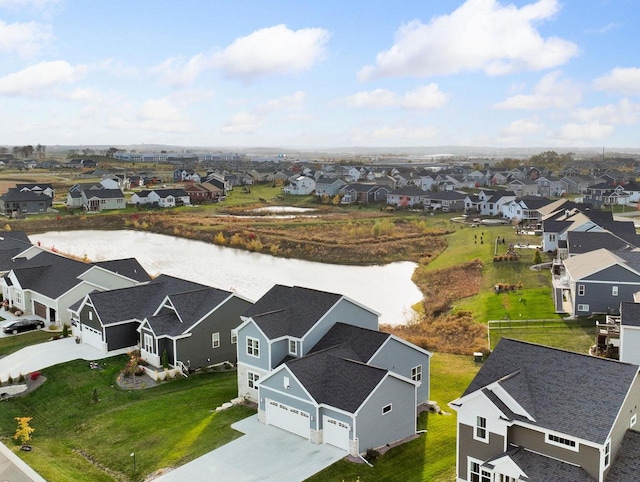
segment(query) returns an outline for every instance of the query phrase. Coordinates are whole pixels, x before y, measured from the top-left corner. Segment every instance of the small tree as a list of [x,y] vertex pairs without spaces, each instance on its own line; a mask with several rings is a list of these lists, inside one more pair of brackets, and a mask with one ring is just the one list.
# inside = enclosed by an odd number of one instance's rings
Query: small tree
[[69,336],[69,327],[67,324],[63,324],[62,331],[62,337],[65,338]]
[[14,439],[19,440],[24,446],[31,438],[31,434],[36,430],[30,426],[29,423],[32,419],[32,417],[15,417],[15,419],[18,423],[18,427],[14,435]]
[[164,349],[161,358],[161,362],[164,369],[168,369],[169,365],[168,360],[168,354],[166,349]]
[[95,386],[92,392],[92,403],[97,403],[99,400],[98,391],[96,387]]
[[533,258],[533,263],[537,265],[538,264],[542,263],[542,259],[540,251],[537,249],[536,248]]

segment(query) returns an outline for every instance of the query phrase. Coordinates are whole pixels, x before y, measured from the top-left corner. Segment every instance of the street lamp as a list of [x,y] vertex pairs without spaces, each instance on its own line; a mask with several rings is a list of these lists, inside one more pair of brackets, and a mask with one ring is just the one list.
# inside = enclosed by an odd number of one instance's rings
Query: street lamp
[[129,456],[133,458],[133,473],[135,477],[136,469],[136,459],[135,452],[132,452]]

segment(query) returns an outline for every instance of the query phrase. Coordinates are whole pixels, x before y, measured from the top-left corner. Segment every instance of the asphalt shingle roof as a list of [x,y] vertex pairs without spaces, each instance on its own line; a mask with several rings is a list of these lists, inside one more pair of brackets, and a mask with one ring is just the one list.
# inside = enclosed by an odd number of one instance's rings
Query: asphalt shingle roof
[[366,363],[390,336],[389,334],[373,330],[362,328],[348,324],[338,322],[315,344],[310,353],[315,353],[333,347],[341,345],[348,345],[356,356],[355,360]]
[[242,316],[251,317],[268,338],[273,339],[283,336],[301,337],[332,307],[341,299],[342,295],[294,286],[290,287],[276,284],[251,307]]
[[348,347],[343,346],[314,353],[301,358],[287,362],[286,365],[307,390],[318,404],[324,403],[351,413],[356,411],[388,372],[383,369],[375,367],[346,358],[354,355]]
[[[528,422],[540,427],[553,430],[600,444],[604,444],[630,387],[637,375],[639,366],[519,341],[503,338],[496,347],[462,396],[482,389],[495,382],[502,380],[501,385],[518,403],[535,413],[535,421]],[[506,377],[522,377],[522,379],[511,381]]]
[[142,282],[148,281],[152,278],[149,275],[139,262],[134,258],[124,258],[124,259],[100,261],[92,264],[98,266],[131,279]]
[[640,327],[640,303],[628,302],[622,302],[620,309],[620,321],[621,325],[628,326]]
[[617,454],[613,462],[611,469],[607,475],[606,482],[634,482],[638,480],[640,472],[640,433],[633,430],[627,430],[623,438]]

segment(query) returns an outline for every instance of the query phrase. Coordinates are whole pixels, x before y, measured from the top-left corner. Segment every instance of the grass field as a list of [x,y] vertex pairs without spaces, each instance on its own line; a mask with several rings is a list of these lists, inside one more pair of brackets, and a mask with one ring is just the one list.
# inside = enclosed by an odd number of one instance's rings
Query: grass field
[[52,337],[52,333],[39,330],[35,331],[29,332],[13,336],[8,336],[0,338],[0,356],[6,356],[27,346],[46,341]]

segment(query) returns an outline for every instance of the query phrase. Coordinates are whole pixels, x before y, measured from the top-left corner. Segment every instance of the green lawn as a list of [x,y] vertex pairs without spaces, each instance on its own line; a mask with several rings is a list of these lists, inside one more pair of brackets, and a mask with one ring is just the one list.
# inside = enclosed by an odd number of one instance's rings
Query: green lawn
[[506,321],[497,324],[491,323],[489,333],[491,348],[493,349],[502,337],[507,337],[583,353],[588,353],[589,347],[595,343],[595,320],[588,318],[575,320],[534,320],[522,322],[518,320]]
[[0,355],[5,356],[19,350],[24,347],[49,340],[52,336],[52,333],[39,330],[13,336],[9,336],[0,338]]
[[[211,410],[237,396],[236,372],[220,373],[205,373],[165,383],[151,389],[128,391],[117,388],[115,379],[127,359],[124,355],[105,360],[105,370],[90,370],[86,361],[75,361],[43,370],[47,380],[40,388],[25,396],[4,402],[0,416],[0,432],[4,443],[16,450],[17,446],[11,437],[17,427],[14,417],[25,416],[34,417],[30,425],[36,429],[32,442],[33,452],[18,452],[21,457],[48,481],[103,480],[141,480],[147,475],[160,468],[181,465],[241,435],[230,428],[231,423],[255,413],[252,409],[240,406],[214,414]],[[133,477],[131,452],[136,452],[137,474]],[[93,404],[92,395],[95,387],[100,401]]]
[[446,482],[455,480],[456,436],[456,415],[446,404],[460,396],[480,368],[473,362],[471,357],[437,353],[432,356],[431,369],[431,399],[437,401],[441,408],[451,415],[442,415],[431,413],[423,413],[419,418],[418,429],[428,431],[414,440],[391,450],[373,462],[373,469],[365,465],[341,461],[320,472],[307,480],[311,482],[338,481],[348,482],[401,481],[415,481]]

